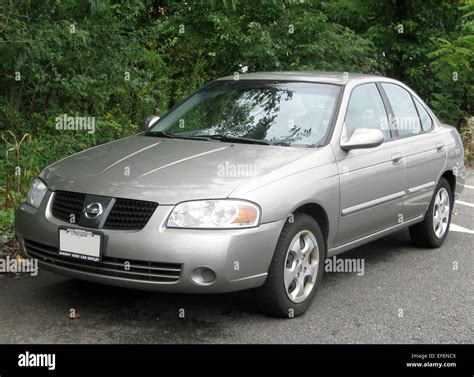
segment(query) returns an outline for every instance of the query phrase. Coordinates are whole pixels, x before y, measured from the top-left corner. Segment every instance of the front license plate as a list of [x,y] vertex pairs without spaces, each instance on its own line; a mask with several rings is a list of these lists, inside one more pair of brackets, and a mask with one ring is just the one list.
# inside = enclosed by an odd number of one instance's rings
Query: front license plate
[[60,255],[69,257],[84,261],[100,262],[103,237],[101,233],[75,228],[59,228],[59,253]]

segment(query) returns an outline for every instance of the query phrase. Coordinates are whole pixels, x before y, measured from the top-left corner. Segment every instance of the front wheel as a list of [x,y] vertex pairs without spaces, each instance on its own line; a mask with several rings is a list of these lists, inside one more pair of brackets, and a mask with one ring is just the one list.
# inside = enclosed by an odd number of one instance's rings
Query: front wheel
[[445,178],[441,178],[435,190],[426,214],[423,221],[410,227],[409,230],[411,239],[414,244],[421,247],[434,248],[440,247],[448,235],[451,218],[453,198],[451,188],[448,182]]
[[326,251],[325,244],[320,227],[312,217],[304,214],[295,214],[293,222],[287,221],[282,231],[278,241],[265,284],[257,290],[257,303],[264,312],[278,317],[293,317],[303,314],[309,307],[315,295],[323,274]]

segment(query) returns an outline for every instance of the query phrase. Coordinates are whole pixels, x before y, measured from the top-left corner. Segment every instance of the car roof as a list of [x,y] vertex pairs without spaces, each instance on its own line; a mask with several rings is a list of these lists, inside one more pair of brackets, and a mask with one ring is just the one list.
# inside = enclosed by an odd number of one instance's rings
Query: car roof
[[[329,83],[343,85],[351,81],[371,79],[378,81],[384,78],[381,76],[348,72],[343,72],[303,71],[276,71],[274,72],[239,73],[238,80],[266,80],[289,81],[299,81],[310,82]],[[235,75],[218,78],[217,80],[236,80]]]

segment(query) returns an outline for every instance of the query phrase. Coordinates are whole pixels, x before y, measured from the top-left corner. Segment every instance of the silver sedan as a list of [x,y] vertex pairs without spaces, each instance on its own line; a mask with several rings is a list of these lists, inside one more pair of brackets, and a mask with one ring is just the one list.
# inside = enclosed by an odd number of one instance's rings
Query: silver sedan
[[414,243],[422,247],[439,247],[448,235],[455,192],[461,190],[465,172],[461,139],[456,129],[441,123],[420,97],[404,84],[385,77],[343,73],[275,72],[226,77],[211,82],[162,117],[152,116],[145,120],[143,133],[86,150],[50,165],[33,181],[26,201],[16,213],[16,236],[24,252],[46,269],[79,279],[131,288],[173,292],[216,293],[256,288],[257,303],[268,314],[287,317],[304,313],[312,302],[323,275],[325,261],[345,251],[407,227]]

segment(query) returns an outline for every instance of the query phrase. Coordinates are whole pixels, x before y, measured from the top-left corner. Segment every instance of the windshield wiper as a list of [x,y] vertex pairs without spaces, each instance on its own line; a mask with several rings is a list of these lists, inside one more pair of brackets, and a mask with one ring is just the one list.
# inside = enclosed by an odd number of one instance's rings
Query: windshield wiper
[[150,131],[144,134],[146,136],[162,137],[167,138],[180,139],[199,140],[203,140],[207,141],[210,140],[209,137],[202,135],[204,136],[185,136],[173,134],[163,131]]
[[246,138],[228,135],[220,134],[213,134],[209,135],[200,135],[196,137],[205,137],[209,139],[218,140],[224,142],[229,142],[244,143],[253,144],[266,145],[270,145],[272,144],[268,142],[263,140],[257,139]]
[[248,138],[234,136],[222,134],[199,135],[189,136],[180,135],[169,133],[165,131],[150,131],[144,134],[145,136],[149,136],[169,138],[180,139],[195,140],[214,141],[229,142],[242,143],[264,145],[269,145],[290,147],[294,146],[299,147],[304,147],[309,148],[314,147],[318,148],[320,145],[310,144],[312,145],[304,144],[293,144],[289,142],[269,142],[264,140]]
[[179,139],[200,140],[210,141],[211,140],[215,140],[223,142],[230,142],[243,143],[265,145],[271,145],[271,143],[263,140],[247,138],[240,137],[221,134],[201,135],[188,136],[180,135],[169,133],[165,131],[150,131],[144,134],[145,136],[149,136],[169,138]]

